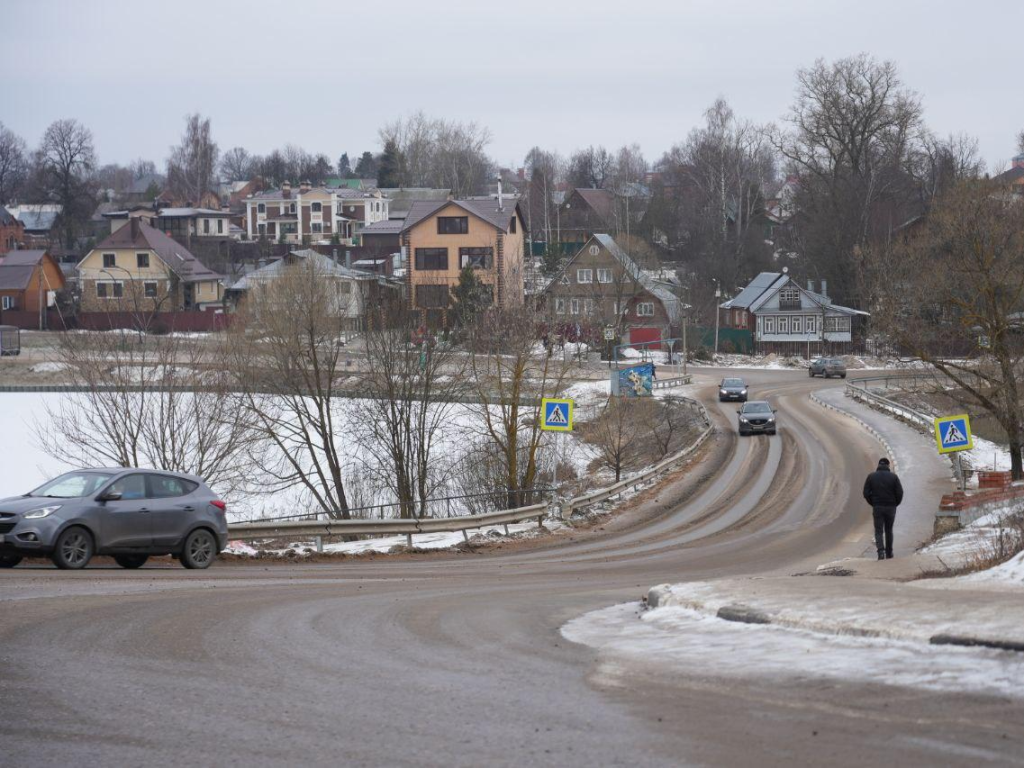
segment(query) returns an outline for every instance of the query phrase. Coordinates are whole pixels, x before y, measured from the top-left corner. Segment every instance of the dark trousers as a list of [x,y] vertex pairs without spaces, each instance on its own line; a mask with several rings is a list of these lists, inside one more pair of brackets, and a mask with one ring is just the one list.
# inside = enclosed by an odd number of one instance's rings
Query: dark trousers
[[896,507],[884,506],[874,506],[873,511],[873,517],[876,547],[879,553],[885,553],[887,557],[891,557],[893,553],[893,530],[896,514]]

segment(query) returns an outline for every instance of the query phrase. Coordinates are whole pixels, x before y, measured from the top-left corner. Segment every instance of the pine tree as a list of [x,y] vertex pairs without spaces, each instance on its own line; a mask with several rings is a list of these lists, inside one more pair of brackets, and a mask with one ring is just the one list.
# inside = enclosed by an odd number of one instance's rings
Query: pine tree
[[375,178],[378,173],[378,163],[371,152],[364,151],[357,163],[354,172],[356,177],[362,179]]
[[452,290],[452,301],[451,314],[454,320],[454,324],[459,327],[466,327],[474,324],[478,315],[489,307],[491,303],[491,297],[488,287],[483,284],[472,267],[467,266],[461,269],[458,283]]
[[341,155],[338,164],[338,173],[341,178],[346,179],[352,178],[352,170],[347,152]]
[[391,188],[402,186],[402,180],[404,160],[396,142],[389,139],[385,144],[380,160],[378,171],[378,187]]

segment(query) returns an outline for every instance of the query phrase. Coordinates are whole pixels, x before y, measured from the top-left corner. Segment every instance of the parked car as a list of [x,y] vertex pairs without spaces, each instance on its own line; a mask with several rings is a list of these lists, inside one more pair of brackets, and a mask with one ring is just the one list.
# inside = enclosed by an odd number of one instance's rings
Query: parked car
[[0,567],[14,567],[26,556],[49,556],[59,569],[83,569],[94,555],[110,555],[124,568],[140,568],[153,555],[175,555],[187,569],[207,568],[227,543],[226,505],[198,476],[153,470],[115,468],[70,471],[23,495],[0,500]]
[[738,431],[742,437],[756,432],[774,435],[777,430],[777,423],[776,412],[767,401],[748,401],[738,411]]
[[813,360],[808,370],[810,377],[821,376],[825,378],[835,377],[846,378],[847,372],[845,364],[840,358],[823,358]]
[[737,378],[726,378],[721,381],[719,389],[719,398],[720,402],[724,401],[735,400],[743,402],[747,401],[748,389],[743,379]]

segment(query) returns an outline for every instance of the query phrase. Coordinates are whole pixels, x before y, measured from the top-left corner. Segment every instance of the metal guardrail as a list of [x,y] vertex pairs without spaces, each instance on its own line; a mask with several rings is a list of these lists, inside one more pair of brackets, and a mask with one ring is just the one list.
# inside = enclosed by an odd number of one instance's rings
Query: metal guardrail
[[688,385],[692,383],[692,375],[686,375],[668,379],[661,380],[655,379],[652,383],[652,389],[662,389],[680,386]]
[[462,531],[467,539],[466,530],[494,525],[506,525],[534,519],[541,525],[548,514],[548,505],[543,503],[516,509],[451,518],[421,518],[378,520],[345,520],[337,519],[312,521],[255,522],[229,525],[229,538],[233,540],[248,540],[299,537],[310,537],[318,540],[318,548],[323,537],[333,537],[357,535],[406,535],[408,545],[412,547],[412,535],[421,533]]

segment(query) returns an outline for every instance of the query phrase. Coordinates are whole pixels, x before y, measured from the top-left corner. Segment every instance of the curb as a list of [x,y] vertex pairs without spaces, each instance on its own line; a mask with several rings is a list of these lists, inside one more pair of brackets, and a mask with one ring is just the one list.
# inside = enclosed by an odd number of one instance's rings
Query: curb
[[815,393],[811,392],[810,397],[811,401],[817,405],[826,409],[833,411],[854,421],[866,429],[883,447],[887,454],[891,458],[893,471],[898,471],[898,461],[897,456],[891,445],[883,435],[870,425],[852,413],[826,402]]
[[929,643],[933,645],[950,645],[966,647],[983,647],[1024,653],[1024,642],[995,640],[947,634],[936,634],[929,639]]

